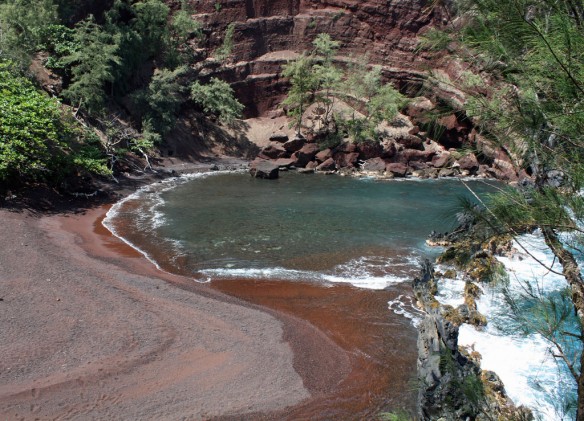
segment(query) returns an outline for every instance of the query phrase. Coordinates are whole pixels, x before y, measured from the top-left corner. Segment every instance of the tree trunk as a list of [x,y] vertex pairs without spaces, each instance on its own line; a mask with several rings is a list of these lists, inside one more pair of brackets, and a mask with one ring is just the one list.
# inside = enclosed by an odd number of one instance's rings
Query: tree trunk
[[[556,233],[550,228],[542,228],[543,233],[546,243],[550,248],[561,264],[563,269],[563,274],[567,281],[571,289],[571,298],[582,329],[584,328],[584,281],[578,264],[571,252],[568,251],[559,240]],[[579,375],[577,379],[578,389],[577,415],[576,419],[584,421],[584,351],[580,357],[581,366]],[[582,336],[584,332],[581,331]]]

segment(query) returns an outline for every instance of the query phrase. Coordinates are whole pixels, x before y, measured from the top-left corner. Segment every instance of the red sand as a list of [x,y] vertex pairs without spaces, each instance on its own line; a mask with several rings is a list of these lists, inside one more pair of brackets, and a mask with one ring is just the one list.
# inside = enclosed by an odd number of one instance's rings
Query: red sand
[[[218,282],[213,287],[250,302],[231,297],[192,280],[159,271],[139,254],[109,234],[99,223],[105,210],[96,209],[80,215],[38,217],[0,210],[2,241],[0,259],[0,419],[235,419],[357,419],[388,404],[412,408],[412,395],[407,384],[416,360],[411,338],[403,348],[399,342],[415,334],[412,329],[383,321],[388,295],[341,286],[333,290],[316,285],[263,283],[260,288],[251,281]],[[388,399],[387,390],[395,391]]]

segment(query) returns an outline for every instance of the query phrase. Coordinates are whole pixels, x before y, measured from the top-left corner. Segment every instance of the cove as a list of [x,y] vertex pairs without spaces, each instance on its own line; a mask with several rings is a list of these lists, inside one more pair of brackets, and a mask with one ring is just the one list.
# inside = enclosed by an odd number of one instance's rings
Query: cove
[[[440,250],[425,246],[425,239],[432,230],[445,231],[455,227],[457,199],[471,194],[459,180],[381,180],[306,175],[289,172],[276,181],[255,180],[243,173],[214,173],[196,174],[148,186],[113,207],[104,223],[114,232],[145,254],[161,268],[205,282],[210,281],[213,288],[268,309],[287,313],[313,324],[347,353],[351,369],[334,391],[320,391],[318,379],[305,378],[314,398],[283,413],[274,414],[265,419],[373,419],[382,411],[403,409],[414,416],[416,397],[416,330],[406,315],[412,313],[410,280],[417,274],[421,257],[434,257]],[[491,182],[474,181],[469,184],[481,195],[492,190]],[[294,365],[311,364],[300,352]]]

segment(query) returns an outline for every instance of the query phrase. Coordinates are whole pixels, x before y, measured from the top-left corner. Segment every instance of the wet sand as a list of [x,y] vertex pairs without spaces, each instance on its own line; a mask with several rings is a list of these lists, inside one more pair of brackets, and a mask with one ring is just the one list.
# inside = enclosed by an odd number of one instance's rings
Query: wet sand
[[413,408],[412,393],[408,383],[415,369],[415,333],[411,327],[388,320],[387,302],[398,291],[374,292],[343,286],[331,288],[307,284],[258,283],[236,280],[203,285],[186,278],[159,271],[141,255],[110,234],[99,223],[106,209],[98,208],[81,215],[34,216],[0,210],[1,243],[0,266],[0,418],[17,419],[297,419],[362,419],[388,407]]

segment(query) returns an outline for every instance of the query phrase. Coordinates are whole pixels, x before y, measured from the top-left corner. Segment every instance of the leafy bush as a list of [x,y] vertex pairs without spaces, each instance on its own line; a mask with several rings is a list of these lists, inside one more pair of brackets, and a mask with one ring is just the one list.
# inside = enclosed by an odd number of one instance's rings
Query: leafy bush
[[104,166],[103,156],[98,143],[80,143],[76,141],[83,135],[73,123],[64,118],[58,101],[37,90],[29,80],[20,76],[15,72],[10,63],[0,61],[0,182],[5,185],[41,181],[56,181],[75,167],[80,167],[92,172],[104,174],[109,171]]
[[191,97],[194,102],[202,107],[204,112],[210,114],[217,116],[219,120],[228,124],[241,115],[244,107],[234,96],[233,91],[228,83],[216,78],[212,78],[208,84],[202,85],[197,81],[191,85]]

